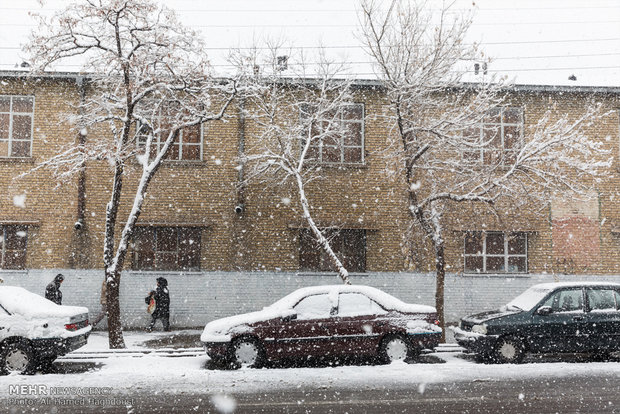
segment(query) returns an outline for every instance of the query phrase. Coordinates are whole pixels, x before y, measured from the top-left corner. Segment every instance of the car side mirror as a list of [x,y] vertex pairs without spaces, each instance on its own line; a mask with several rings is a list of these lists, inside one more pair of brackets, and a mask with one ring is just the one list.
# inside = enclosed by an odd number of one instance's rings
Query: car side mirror
[[543,306],[539,308],[538,308],[536,312],[537,315],[546,316],[554,312],[551,306]]

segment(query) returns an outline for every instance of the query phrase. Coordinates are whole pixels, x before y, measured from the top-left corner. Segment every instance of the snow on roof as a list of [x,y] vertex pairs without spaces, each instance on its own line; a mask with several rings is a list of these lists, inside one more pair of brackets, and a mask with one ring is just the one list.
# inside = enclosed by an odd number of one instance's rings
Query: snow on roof
[[69,317],[84,313],[88,313],[88,309],[84,307],[58,305],[42,297],[23,288],[14,286],[0,286],[0,305],[12,314],[18,314],[26,318],[51,317]]
[[[616,0],[571,0],[542,2],[538,0],[475,0],[456,0],[450,12],[457,13],[474,11],[473,24],[468,34],[467,43],[478,43],[485,56],[491,58],[488,73],[507,77],[519,85],[550,85],[620,87],[620,37],[618,31],[620,20],[620,3]],[[351,74],[358,79],[372,79],[376,77],[368,55],[364,51],[359,40],[358,13],[361,4],[356,0],[342,0],[331,2],[320,0],[306,0],[302,2],[275,0],[238,0],[226,2],[215,0],[166,0],[161,2],[178,13],[182,22],[202,33],[215,70],[220,72],[230,68],[226,61],[230,48],[250,48],[267,40],[281,40],[290,47],[286,53],[299,54],[303,51],[307,59],[317,55],[322,44],[329,59],[347,64]],[[61,9],[67,4],[64,0],[22,0],[14,3],[5,2],[0,9],[0,70],[25,70],[21,64],[28,59],[21,51],[35,25],[29,13],[33,11],[48,15]],[[80,68],[74,64],[56,70],[77,72]],[[438,2],[426,2],[433,8]],[[473,71],[474,62],[470,62]]]

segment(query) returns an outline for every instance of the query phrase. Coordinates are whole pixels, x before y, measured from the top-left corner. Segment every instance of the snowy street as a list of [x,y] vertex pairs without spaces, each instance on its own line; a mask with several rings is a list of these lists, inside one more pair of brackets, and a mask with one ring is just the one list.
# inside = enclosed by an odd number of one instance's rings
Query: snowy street
[[[57,372],[30,376],[12,375],[0,377],[0,401],[13,412],[222,412],[486,412],[620,412],[620,400],[617,383],[620,378],[620,362],[589,362],[584,358],[572,356],[549,356],[541,360],[529,358],[521,365],[488,365],[479,363],[452,344],[442,345],[437,352],[423,355],[419,362],[413,364],[397,363],[389,365],[342,365],[334,367],[296,367],[261,369],[213,370],[201,349],[190,343],[181,348],[161,347],[171,335],[162,333],[147,334],[139,332],[126,332],[127,350],[111,352],[107,348],[106,333],[94,332],[85,347],[56,361]],[[199,331],[180,331],[175,334],[181,339],[197,335]]]

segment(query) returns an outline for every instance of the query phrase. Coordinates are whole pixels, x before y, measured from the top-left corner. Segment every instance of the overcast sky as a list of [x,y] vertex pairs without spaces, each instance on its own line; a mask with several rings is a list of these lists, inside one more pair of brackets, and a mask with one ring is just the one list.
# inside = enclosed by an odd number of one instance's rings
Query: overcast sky
[[[457,0],[453,10],[475,10],[474,24],[470,31],[468,41],[480,42],[486,54],[494,59],[489,68],[491,72],[503,74],[521,84],[543,84],[601,86],[620,86],[620,0],[479,0],[473,1]],[[373,78],[372,68],[357,39],[359,1],[353,0],[165,0],[165,5],[178,11],[184,23],[202,31],[216,67],[224,70],[224,57],[230,47],[245,47],[258,44],[265,38],[282,40],[293,46],[306,48],[310,56],[322,43],[332,58],[348,63],[351,73],[361,78]],[[43,9],[37,0],[0,0],[0,70],[12,70],[25,58],[20,53],[20,46],[34,27],[28,11],[41,11],[45,13],[58,10],[70,2],[62,0],[45,0]],[[65,70],[78,70],[66,66]],[[573,74],[577,80],[569,80]]]

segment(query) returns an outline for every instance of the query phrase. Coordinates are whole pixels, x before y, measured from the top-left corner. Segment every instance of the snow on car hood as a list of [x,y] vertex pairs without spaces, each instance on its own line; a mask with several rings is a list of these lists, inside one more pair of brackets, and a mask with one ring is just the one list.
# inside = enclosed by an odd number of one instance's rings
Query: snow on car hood
[[266,308],[259,311],[226,317],[209,322],[205,327],[201,336],[201,342],[227,342],[231,340],[231,334],[243,333],[249,329],[249,325],[255,323],[272,319],[279,318],[291,313],[290,310],[275,308]]
[[468,316],[462,320],[476,324],[479,324],[490,320],[499,318],[505,316],[515,314],[522,312],[522,310],[512,309],[504,307],[496,310],[488,311]]
[[50,318],[48,317],[59,318],[69,317],[88,313],[88,309],[84,307],[74,306],[58,305],[41,296],[20,287],[10,286],[0,286],[0,303],[9,313],[20,315],[27,319],[38,318]]

